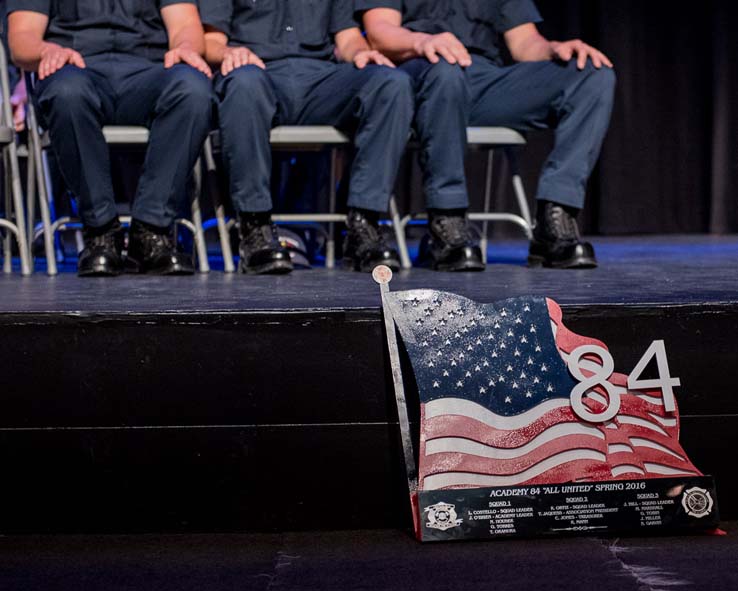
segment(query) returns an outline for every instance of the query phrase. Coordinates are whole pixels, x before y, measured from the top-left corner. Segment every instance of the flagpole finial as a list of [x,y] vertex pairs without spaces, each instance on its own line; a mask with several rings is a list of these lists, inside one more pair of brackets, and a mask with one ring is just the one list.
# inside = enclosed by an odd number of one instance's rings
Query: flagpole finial
[[393,275],[392,270],[388,266],[384,265],[379,265],[372,270],[372,276],[376,283],[383,286],[387,285],[391,282]]

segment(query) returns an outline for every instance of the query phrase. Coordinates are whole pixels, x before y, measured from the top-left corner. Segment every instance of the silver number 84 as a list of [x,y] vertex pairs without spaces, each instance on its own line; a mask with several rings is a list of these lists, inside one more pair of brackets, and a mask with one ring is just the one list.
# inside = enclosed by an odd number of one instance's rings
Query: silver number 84
[[[568,360],[569,371],[580,383],[571,390],[571,406],[577,416],[589,422],[602,423],[613,419],[619,412],[621,390],[608,381],[614,370],[614,360],[607,350],[597,345],[584,345],[572,351]],[[670,375],[664,342],[663,340],[657,340],[652,342],[627,379],[628,390],[648,390],[661,389],[665,412],[674,412],[676,408],[673,388],[681,385],[680,379]],[[591,411],[583,402],[584,397],[592,393],[597,385],[607,393],[607,406],[604,411],[597,413]],[[654,357],[656,361],[658,370],[658,378],[642,380],[641,375]],[[594,356],[600,359],[601,364],[583,358],[587,356]],[[585,375],[583,370],[587,371],[591,375]]]

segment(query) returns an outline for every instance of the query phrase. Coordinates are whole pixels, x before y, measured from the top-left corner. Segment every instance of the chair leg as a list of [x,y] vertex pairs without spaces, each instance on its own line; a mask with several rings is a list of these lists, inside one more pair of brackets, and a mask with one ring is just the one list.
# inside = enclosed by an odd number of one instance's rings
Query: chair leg
[[43,192],[39,191],[39,203],[44,203],[41,207],[42,221],[44,223],[44,212],[52,230],[51,234],[45,237],[45,249],[48,248],[52,255],[53,274],[57,274],[57,261],[63,260],[63,251],[61,248],[57,249],[58,238],[53,221],[56,217],[54,206],[54,198],[51,178],[48,163],[48,158],[45,150],[41,150],[38,172],[40,176],[39,182],[43,182]]
[[20,169],[17,156],[17,148],[14,142],[8,147],[8,157],[10,165],[11,189],[15,214],[16,223],[18,227],[18,239],[19,255],[21,263],[21,272],[23,276],[32,274],[32,268],[26,224],[24,205],[20,174]]
[[533,237],[532,231],[533,227],[533,223],[522,179],[519,173],[517,162],[517,158],[512,148],[507,148],[506,153],[511,166],[513,187],[522,218],[527,222],[526,236],[530,239],[534,238]]
[[5,214],[8,221],[14,221],[14,231],[7,230],[3,241],[4,253],[3,271],[9,274],[12,270],[12,243],[13,233],[17,241],[22,275],[26,276],[32,274],[32,266],[30,260],[23,196],[17,154],[17,148],[15,143],[11,143],[3,151],[3,162],[5,174]]
[[32,249],[34,232],[35,228],[36,188],[35,165],[30,140],[28,140],[27,145],[26,198],[27,227],[26,234],[28,243],[29,257],[33,257]]
[[38,192],[38,200],[43,232],[45,253],[47,261],[47,274],[51,276],[57,275],[58,271],[56,261],[56,254],[54,244],[54,234],[52,228],[49,204],[49,190],[46,183],[45,164],[41,147],[41,139],[38,130],[33,107],[29,103],[27,116],[29,131],[29,141],[30,147],[33,151],[33,160],[36,178],[36,185]]
[[[221,201],[219,193],[217,189],[210,192],[215,212],[217,228],[224,264],[224,273],[235,273],[235,266],[231,246],[230,237],[225,212],[225,207]],[[205,161],[205,168],[208,180],[216,171],[216,166],[211,141],[209,137],[205,141],[203,150]]]
[[194,185],[191,205],[192,220],[195,230],[194,237],[198,260],[199,271],[207,274],[210,270],[206,245],[202,223],[202,216],[200,206],[200,196],[202,192],[202,172],[200,159],[197,160],[193,172]]
[[[337,150],[333,147],[330,152],[330,176],[329,199],[329,212],[334,215],[336,208],[336,193],[337,171]],[[331,269],[335,268],[335,223],[331,222],[328,225],[328,235],[326,245],[326,268]]]
[[395,196],[392,195],[389,202],[390,214],[400,257],[401,265],[403,269],[411,269],[412,265],[409,255],[406,239],[405,231],[405,227],[402,222],[396,202]]
[[[484,213],[487,214],[490,212],[494,169],[494,149],[488,149],[487,159],[485,181],[484,206]],[[482,260],[486,265],[488,257],[488,230],[489,222],[485,219],[482,224],[482,231],[480,241],[480,248],[482,252]]]
[[[4,199],[4,206],[5,216],[9,222],[12,222],[12,208],[11,199],[10,176],[8,173],[8,162],[7,149],[3,149],[3,170],[5,174],[3,183]],[[12,233],[9,229],[5,229],[2,242],[3,244],[3,273],[7,274],[12,273]]]
[[225,214],[225,208],[219,199],[214,198],[214,203],[217,227],[222,254],[224,262],[224,273],[235,273],[235,268],[233,254],[230,241],[230,234],[227,227],[227,222]]
[[77,253],[81,253],[85,248],[83,231],[79,230],[75,230],[74,234],[75,242]]

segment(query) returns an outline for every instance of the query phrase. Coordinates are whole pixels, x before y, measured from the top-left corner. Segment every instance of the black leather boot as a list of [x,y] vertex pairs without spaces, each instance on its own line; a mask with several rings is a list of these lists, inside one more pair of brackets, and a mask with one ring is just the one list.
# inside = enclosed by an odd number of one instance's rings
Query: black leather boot
[[472,237],[466,216],[460,212],[443,213],[444,209],[429,212],[429,234],[421,245],[419,257],[421,264],[430,265],[433,270],[451,272],[471,272],[482,271],[486,268],[482,258],[481,250]]
[[239,253],[240,257],[239,269],[242,273],[255,274],[285,274],[291,272],[293,268],[289,251],[280,244],[276,227],[271,221],[270,213],[262,213],[252,214],[241,214],[239,227],[240,235]]
[[78,260],[78,275],[82,277],[103,276],[115,276],[121,274],[124,270],[124,260],[122,254],[124,242],[124,234],[120,224],[117,219],[102,228],[93,228],[85,227],[83,231],[85,248],[80,252]]
[[156,228],[147,224],[134,220],[130,226],[126,266],[128,272],[161,275],[191,275],[195,271],[191,255],[178,251],[170,229]]
[[549,201],[539,201],[533,239],[530,245],[528,263],[529,267],[545,267],[566,269],[587,268],[596,268],[597,264],[593,247],[590,243],[581,241],[575,217],[577,213],[575,209],[566,207]]
[[378,214],[360,209],[350,209],[347,216],[347,232],[343,247],[344,266],[356,271],[371,272],[376,266],[385,265],[397,272],[400,268],[399,256],[396,250],[386,245],[383,238],[378,225]]

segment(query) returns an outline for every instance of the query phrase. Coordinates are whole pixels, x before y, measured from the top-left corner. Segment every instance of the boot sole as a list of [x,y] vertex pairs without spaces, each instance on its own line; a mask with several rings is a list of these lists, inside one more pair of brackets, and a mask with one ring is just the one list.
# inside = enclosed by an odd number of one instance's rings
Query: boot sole
[[239,269],[241,273],[251,275],[284,275],[289,273],[293,270],[293,266],[290,262],[282,261],[278,261],[276,262],[272,262],[255,267],[249,267],[240,263],[239,264]]
[[194,270],[190,268],[184,268],[180,266],[175,266],[162,270],[149,270],[143,273],[148,275],[171,276],[190,276],[195,274]]
[[528,256],[528,268],[535,268],[569,269],[590,269],[597,268],[598,264],[596,260],[590,257],[577,257],[563,261],[554,262],[550,261],[543,257],[537,256]]
[[78,277],[115,277],[123,274],[123,270],[110,270],[109,268],[100,266],[96,266],[91,269],[83,271],[78,271]]
[[185,276],[194,275],[195,271],[190,267],[185,267],[181,265],[172,265],[168,267],[159,269],[142,269],[140,265],[133,265],[129,262],[125,272],[126,274],[143,275],[168,276]]
[[350,258],[344,258],[342,261],[342,267],[348,270],[357,272],[370,273],[378,266],[384,265],[390,268],[394,272],[399,272],[401,265],[399,260],[387,260],[378,262],[370,266],[364,265],[360,262]]
[[433,264],[431,268],[435,271],[444,272],[483,272],[487,268],[485,264],[478,261],[462,261],[464,262],[453,264]]

